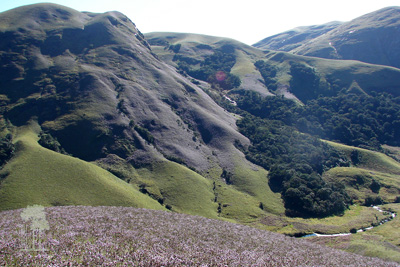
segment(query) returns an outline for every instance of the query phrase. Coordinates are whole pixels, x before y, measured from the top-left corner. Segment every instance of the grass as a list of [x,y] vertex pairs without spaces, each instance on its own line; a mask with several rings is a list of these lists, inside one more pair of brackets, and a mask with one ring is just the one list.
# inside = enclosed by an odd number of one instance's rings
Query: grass
[[[368,195],[377,195],[368,188],[369,182],[373,179],[377,181],[381,184],[381,189],[379,190],[379,194],[386,202],[393,202],[396,197],[400,194],[400,183],[398,176],[400,173],[400,163],[385,154],[378,152],[349,146],[328,141],[325,141],[330,145],[346,154],[349,159],[352,151],[358,151],[360,161],[356,166],[348,167],[338,167],[330,170],[324,174],[325,179],[334,181],[337,180],[343,182],[346,186],[346,188],[352,198],[362,203],[363,201]],[[368,182],[364,185],[359,185],[355,184],[356,178],[358,176],[363,176]]]
[[400,163],[388,156],[382,153],[365,149],[353,147],[333,142],[329,141],[325,141],[330,145],[343,152],[350,156],[350,154],[353,150],[357,150],[360,155],[360,162],[357,167],[370,170],[394,174],[400,174]]
[[118,207],[69,207],[56,207],[46,208],[43,212],[50,228],[35,235],[42,240],[41,246],[47,250],[31,251],[22,250],[29,243],[24,240],[31,239],[31,231],[20,232],[25,225],[29,230],[29,222],[24,222],[21,217],[21,210],[0,212],[0,254],[0,266],[47,266],[51,265],[80,266],[243,266],[386,266],[399,266],[393,262],[388,262],[375,258],[370,258],[348,253],[323,246],[246,226],[188,215],[160,211]]
[[[384,240],[389,242],[397,246],[400,246],[400,219],[397,215],[393,220],[372,230],[367,233],[371,234],[381,236],[385,239]],[[383,209],[386,209],[394,211],[398,215],[400,214],[400,204],[396,203],[396,204],[391,203],[393,204],[389,204],[383,205]]]
[[[16,128],[15,143],[17,148],[16,155],[5,167],[1,172],[2,176],[6,177],[1,185],[0,196],[0,205],[2,210],[21,208],[33,204],[38,204],[46,206],[59,205],[111,205],[141,207],[156,209],[163,209],[167,207],[172,210],[178,212],[245,223],[253,222],[269,213],[280,214],[284,212],[283,204],[279,194],[272,193],[268,185],[267,176],[268,172],[261,168],[255,166],[251,167],[247,165],[240,159],[236,159],[236,166],[232,179],[235,185],[227,185],[220,177],[222,170],[218,168],[211,170],[208,178],[172,161],[155,162],[151,167],[136,169],[117,160],[111,171],[127,181],[126,182],[107,171],[107,165],[89,163],[73,157],[60,154],[42,147],[37,143],[40,126],[33,122],[29,125]],[[259,208],[262,201],[263,209]],[[139,192],[140,187],[143,193]]]
[[231,73],[238,76],[242,79],[247,74],[249,74],[257,71],[251,59],[245,52],[241,50],[237,50],[236,53],[236,61],[235,65],[231,68]]
[[40,127],[32,122],[30,126],[19,127],[15,140],[15,144],[17,148],[16,155],[1,171],[2,175],[6,177],[1,184],[0,197],[0,209],[3,210],[20,208],[35,204],[46,206],[59,205],[111,205],[143,207],[154,209],[164,209],[159,203],[140,192],[132,186],[123,181],[101,168],[93,164],[43,148],[37,143]]
[[[367,169],[350,167],[338,167],[330,170],[324,174],[324,178],[333,181],[338,181],[342,182],[346,185],[346,189],[351,197],[356,201],[362,203],[367,196],[372,195],[376,195],[376,193],[373,193],[369,187],[369,185],[373,179],[380,183],[381,187],[379,191],[379,195],[387,202],[393,202],[400,192],[400,182],[398,178],[398,175],[373,171]],[[361,176],[366,181],[364,185],[360,185],[356,183],[357,177]]]
[[243,192],[247,193],[258,201],[257,208],[262,201],[265,211],[275,214],[283,214],[284,212],[283,202],[279,193],[273,193],[268,184],[268,172],[264,169],[255,165],[251,165],[236,158],[235,161],[235,168],[233,182],[234,180],[234,187]]
[[368,227],[377,222],[376,218],[381,219],[386,218],[383,214],[371,208],[357,205],[352,205],[349,210],[347,210],[343,216],[334,216],[323,218],[311,218],[307,219],[303,218],[294,218],[282,216],[270,215],[267,216],[260,221],[262,223],[254,226],[264,229],[270,230],[289,235],[298,235],[311,234],[315,232],[327,234],[348,233],[352,228],[359,229]]
[[[400,251],[398,247],[400,244],[400,234],[398,230],[400,226],[400,220],[398,216],[390,221],[371,230],[343,237],[312,237],[307,239],[318,244],[325,245],[361,255],[372,257],[379,257],[388,260],[400,262]],[[400,210],[400,204],[389,204],[387,205],[382,205],[383,209],[390,209],[398,214]]]
[[207,179],[193,171],[177,163],[169,161],[164,161],[153,164],[151,168],[152,169],[146,168],[137,169],[138,174],[143,178],[142,183],[146,184],[146,189],[153,194],[158,196],[164,199],[164,204],[171,206],[173,211],[182,212],[189,214],[194,214],[212,218],[217,218],[217,205],[214,201],[214,195],[212,191],[213,186],[212,181]]
[[[171,206],[173,211],[181,212],[194,215],[199,215],[211,218],[218,218],[235,222],[247,223],[252,222],[264,216],[266,212],[272,212],[276,214],[283,213],[284,209],[280,195],[272,192],[268,186],[267,177],[267,172],[260,168],[251,169],[251,168],[238,160],[238,164],[233,175],[232,181],[235,185],[227,185],[220,177],[222,171],[218,169],[209,170],[208,179],[183,166],[173,162],[165,161],[153,164],[151,168],[145,168],[137,169],[140,179],[142,179],[139,183],[145,184],[146,189],[151,194],[160,198],[164,199],[164,204]],[[265,210],[260,209],[260,202],[264,202]]]
[[[29,19],[36,18],[37,20],[46,16],[50,20],[45,23],[42,23],[42,27],[46,30],[53,29],[56,27],[80,27],[83,23],[83,19],[84,15],[77,11],[67,7],[55,4],[46,3],[44,4],[38,4],[27,6],[22,6],[17,9],[13,9],[2,13],[2,17],[0,21],[0,30],[4,30],[17,29],[22,26],[23,28],[28,22],[29,24]],[[67,20],[58,18],[60,17],[68,17]],[[16,17],[21,18],[19,20],[15,20]],[[30,23],[38,23],[32,20]],[[53,13],[57,16],[52,16]]]

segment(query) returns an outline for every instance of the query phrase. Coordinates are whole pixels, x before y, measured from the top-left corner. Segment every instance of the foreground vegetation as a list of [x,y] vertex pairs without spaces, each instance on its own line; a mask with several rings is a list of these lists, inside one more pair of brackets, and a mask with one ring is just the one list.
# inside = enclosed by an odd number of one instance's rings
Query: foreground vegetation
[[44,209],[49,228],[40,234],[41,250],[34,251],[24,250],[24,240],[30,240],[29,231],[22,235],[20,231],[29,221],[25,222],[21,217],[22,210],[5,211],[0,214],[0,265],[5,266],[72,266],[210,266],[340,266],[399,266],[395,263],[388,262],[375,258],[369,258],[313,244],[306,241],[287,237],[282,235],[235,224],[194,216],[150,210],[118,207],[52,207]]

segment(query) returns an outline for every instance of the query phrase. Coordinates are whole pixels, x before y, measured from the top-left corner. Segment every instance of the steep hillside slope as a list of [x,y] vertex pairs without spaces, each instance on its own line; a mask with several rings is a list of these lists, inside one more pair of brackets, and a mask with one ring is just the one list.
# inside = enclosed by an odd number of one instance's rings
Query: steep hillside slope
[[[155,53],[203,88],[219,103],[229,110],[242,114],[245,118],[239,121],[238,125],[241,132],[247,136],[252,142],[251,146],[244,150],[247,158],[269,170],[279,163],[288,171],[298,168],[306,177],[311,172],[300,168],[305,162],[320,174],[336,166],[348,167],[352,164],[350,155],[333,152],[324,166],[323,154],[331,150],[342,150],[336,146],[324,147],[316,142],[296,134],[297,131],[333,141],[371,149],[380,150],[382,144],[398,145],[400,129],[396,118],[399,114],[400,78],[400,71],[396,68],[347,60],[333,60],[295,55],[285,52],[266,51],[262,52],[232,40],[200,35],[173,33],[151,33],[146,36]],[[399,185],[395,184],[395,192],[384,198],[388,201],[393,201]],[[215,71],[223,72],[225,80],[215,79]],[[353,200],[363,202],[369,194],[362,194],[357,199],[354,195]],[[247,77],[262,87],[251,86],[249,82],[243,82]],[[280,95],[296,101],[289,101],[282,98],[268,97],[274,95]],[[312,153],[321,153],[317,161],[311,157]],[[235,76],[242,83],[224,82],[230,79],[234,81]],[[281,173],[278,179],[285,179]],[[312,193],[309,198],[316,199]],[[335,159],[334,153],[341,159]]]
[[[2,15],[2,66],[1,93],[7,97],[7,117],[15,125],[21,125],[33,116],[37,116],[40,124],[59,140],[66,152],[85,160],[94,160],[107,155],[105,151],[125,157],[134,156],[138,166],[141,162],[139,158],[131,154],[135,148],[149,151],[153,159],[163,157],[161,153],[173,157],[179,157],[190,166],[204,171],[210,167],[208,157],[226,166],[230,160],[224,161],[222,155],[229,155],[234,149],[231,144],[235,138],[246,144],[246,139],[235,131],[234,118],[224,112],[209,97],[152,55],[145,41],[133,23],[120,13],[113,12],[99,15],[81,13],[52,5],[37,5],[7,12]],[[124,146],[115,140],[114,135],[121,136],[135,143],[135,147]],[[212,147],[221,152],[221,158],[217,160],[212,153]],[[8,20],[19,16],[29,18],[29,21]],[[101,137],[93,141],[94,136]]]
[[264,39],[254,44],[253,46],[262,50],[269,50],[284,51],[289,52],[299,47],[313,39],[325,34],[330,31],[340,26],[342,22],[333,21],[325,24],[308,26],[303,26],[292,29],[288,31],[271,36]]
[[[266,171],[248,162],[234,144],[249,145],[249,140],[237,131],[236,118],[219,106],[201,89],[153,54],[146,40],[133,23],[125,16],[117,12],[108,12],[103,14],[83,13],[61,6],[52,4],[38,4],[15,9],[0,14],[0,68],[1,136],[15,143],[15,155],[1,171],[1,190],[6,196],[1,209],[22,207],[26,204],[12,193],[15,187],[5,187],[13,181],[31,186],[39,181],[30,178],[22,159],[29,156],[44,155],[43,161],[34,163],[36,176],[42,182],[52,184],[41,191],[32,191],[32,204],[73,204],[102,205],[107,203],[111,205],[124,204],[90,189],[86,199],[73,200],[61,194],[57,196],[49,191],[62,186],[62,179],[56,179],[54,170],[43,165],[44,160],[56,164],[57,159],[63,160],[69,166],[78,159],[100,166],[109,172],[104,176],[113,177],[111,173],[125,182],[119,183],[132,193],[132,186],[143,194],[144,199],[152,198],[161,204],[155,207],[212,217],[222,216],[232,220],[247,221],[262,216],[267,212],[281,213],[284,209],[279,194],[272,193],[265,181]],[[34,150],[26,149],[18,144],[18,132],[31,121],[37,122],[39,130],[30,141]],[[232,180],[242,181],[239,185],[225,183],[224,173],[229,173]],[[72,182],[74,170],[65,169],[64,177]],[[43,147],[65,154],[50,160],[52,154]],[[271,203],[264,211],[258,207],[261,201]],[[87,173],[87,180],[96,179],[95,172]],[[75,187],[71,186],[63,194],[74,194]],[[152,208],[152,205],[140,205],[133,201],[131,205]],[[41,193],[53,195],[48,198],[40,198]],[[119,194],[114,190],[109,194]]]
[[[215,85],[208,75],[207,68],[225,68],[224,72],[239,77],[242,82],[238,85],[225,86],[218,83],[217,90],[226,94],[234,89],[243,89],[257,92],[264,96],[275,95],[284,95],[289,98],[296,98],[302,101],[315,98],[319,95],[330,96],[336,95],[341,89],[350,89],[354,91],[356,87],[369,94],[373,92],[387,92],[396,96],[400,94],[398,81],[400,77],[400,71],[395,68],[346,60],[333,60],[295,55],[291,53],[270,51],[262,51],[231,39],[192,34],[172,33],[150,33],[145,35],[154,52],[167,63],[177,68],[181,72],[197,79],[210,82]],[[311,85],[309,80],[301,83],[301,79],[306,79],[307,71],[312,71],[319,81],[317,85]],[[294,71],[296,64],[300,64],[299,74]],[[230,65],[226,61],[221,54],[231,59]],[[221,62],[210,64],[211,59]]]
[[[156,32],[145,34],[146,39],[150,44],[154,52],[167,63],[181,70],[181,72],[188,72],[187,66],[192,68],[194,72],[198,71],[197,75],[194,73],[189,73],[202,80],[207,81],[209,77],[208,72],[205,76],[201,74],[203,61],[207,60],[207,64],[214,65],[210,68],[240,77],[241,83],[235,87],[256,91],[264,95],[270,95],[265,85],[259,81],[263,78],[254,66],[254,61],[258,58],[263,56],[262,51],[232,39],[197,34]],[[216,52],[223,56],[219,57],[212,57]]]
[[[0,210],[22,208],[28,204],[55,205],[116,205],[163,209],[250,224],[294,235],[301,233],[347,231],[354,227],[367,227],[383,216],[366,206],[387,202],[395,202],[400,191],[398,180],[398,164],[383,155],[382,145],[398,146],[400,138],[400,69],[348,60],[335,60],[303,56],[285,52],[264,51],[230,39],[200,35],[171,33],[151,33],[144,36],[127,17],[115,11],[102,14],[84,13],[53,4],[37,4],[0,13]],[[366,205],[353,208],[352,203]]]
[[32,122],[29,126],[21,127],[16,135],[15,144],[17,148],[16,155],[0,172],[2,178],[7,178],[1,182],[0,199],[0,209],[14,209],[27,206],[33,203],[48,206],[80,205],[84,204],[96,206],[101,205],[110,205],[143,207],[155,209],[164,209],[157,201],[139,192],[137,188],[124,182],[105,170],[93,164],[43,148],[37,142],[37,132],[41,130],[38,125]]
[[[332,59],[336,59],[357,60],[369,63],[392,66],[398,68],[400,67],[400,53],[398,48],[400,43],[399,35],[400,15],[400,7],[388,7],[383,9],[364,15],[349,22],[344,23],[327,31],[316,32],[316,36],[312,36],[311,31],[307,36],[309,37],[300,42],[296,42],[296,46],[284,46],[285,42],[293,43],[292,38],[296,38],[297,34],[293,35],[290,31],[282,34],[270,37],[254,45],[258,48],[287,51],[295,54]],[[287,36],[287,40],[279,45],[279,41]],[[324,30],[326,25],[321,25]]]

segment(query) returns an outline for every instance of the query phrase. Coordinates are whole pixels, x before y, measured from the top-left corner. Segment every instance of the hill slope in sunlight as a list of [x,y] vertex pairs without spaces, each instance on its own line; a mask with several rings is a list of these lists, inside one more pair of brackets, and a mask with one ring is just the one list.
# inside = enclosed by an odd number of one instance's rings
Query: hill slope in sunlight
[[399,266],[395,263],[361,256],[336,250],[278,234],[260,230],[245,226],[188,215],[150,210],[116,207],[71,207],[47,207],[44,212],[49,225],[49,230],[43,233],[41,246],[47,250],[37,252],[33,258],[28,251],[19,250],[19,246],[26,237],[21,235],[20,227],[26,224],[20,217],[21,210],[1,212],[0,221],[0,248],[4,253],[0,253],[0,264],[35,265],[59,264],[116,266],[131,265],[156,266],[259,266],[320,266],[354,265],[359,266]]
[[[398,48],[400,43],[399,35],[400,7],[388,7],[377,11],[367,14],[348,22],[337,25],[328,31],[322,31],[316,32],[312,28],[305,28],[305,34],[307,37],[300,41],[295,37],[303,35],[301,33],[291,34],[294,30],[264,39],[253,46],[264,49],[288,51],[295,54],[333,59],[357,60],[369,63],[392,66],[398,68],[400,67],[400,53]],[[323,29],[327,29],[326,25],[318,25]],[[281,39],[287,37],[286,41]],[[289,43],[287,46],[285,42]]]

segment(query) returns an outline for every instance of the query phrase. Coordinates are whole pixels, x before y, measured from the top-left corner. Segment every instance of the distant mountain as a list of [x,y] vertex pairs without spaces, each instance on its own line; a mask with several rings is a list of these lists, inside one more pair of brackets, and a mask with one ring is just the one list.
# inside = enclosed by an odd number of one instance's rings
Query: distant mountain
[[[231,39],[204,35],[181,33],[149,33],[144,34],[151,47],[153,52],[165,62],[178,69],[181,74],[201,82],[210,82],[209,71],[218,68],[229,74],[236,76],[240,79],[240,83],[228,85],[214,82],[211,87],[215,92],[222,95],[228,95],[236,90],[254,91],[264,96],[283,95],[288,98],[306,102],[311,99],[315,99],[318,95],[331,96],[336,95],[341,89],[351,89],[356,82],[366,94],[374,92],[387,92],[396,96],[400,95],[398,79],[400,78],[400,71],[395,68],[349,60],[332,60],[321,58],[296,55],[290,52],[263,51]],[[297,82],[293,81],[297,78],[292,68],[297,62],[315,74],[320,83],[312,88],[308,85],[306,80]],[[310,90],[316,90],[312,94]]]
[[304,26],[298,27],[291,30],[268,37],[254,44],[253,46],[260,49],[265,50],[271,50],[284,51],[289,52],[301,46],[311,40],[325,34],[330,31],[340,26],[343,23],[335,21],[320,25]]
[[[369,63],[392,66],[398,68],[400,67],[400,50],[399,52],[400,36],[400,7],[388,7],[383,9],[370,13],[343,24],[327,32],[321,32],[321,34],[305,41],[295,47],[289,49],[283,46],[274,46],[273,40],[279,40],[271,37],[271,40],[262,47],[264,49],[274,49],[288,51],[295,54],[334,59],[347,59],[358,60]],[[261,47],[262,41],[255,45]]]

